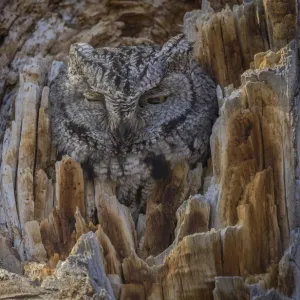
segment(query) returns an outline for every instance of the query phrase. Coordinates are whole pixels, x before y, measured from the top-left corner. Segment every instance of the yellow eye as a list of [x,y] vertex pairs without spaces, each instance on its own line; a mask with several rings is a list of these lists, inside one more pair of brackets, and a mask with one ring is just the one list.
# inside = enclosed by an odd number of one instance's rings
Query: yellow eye
[[159,97],[147,98],[146,101],[147,103],[152,104],[160,104],[166,101],[167,97],[168,96],[161,96]]
[[84,97],[89,101],[101,101],[105,100],[105,99],[104,95],[98,92],[96,92],[91,90],[89,91],[84,92]]
[[157,104],[161,104],[163,103],[167,100],[168,96],[166,95],[162,95],[164,96],[152,97],[142,96],[139,101],[139,106],[142,107],[148,106],[146,105],[148,104],[155,105]]

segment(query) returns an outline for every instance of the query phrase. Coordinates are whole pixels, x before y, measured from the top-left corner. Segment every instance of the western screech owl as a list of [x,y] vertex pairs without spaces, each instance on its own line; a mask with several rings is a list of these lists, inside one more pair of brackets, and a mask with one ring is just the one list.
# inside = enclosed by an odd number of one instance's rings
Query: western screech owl
[[191,165],[206,160],[209,149],[209,140],[213,123],[217,114],[216,90],[214,82],[196,62],[192,57],[192,48],[183,34],[179,35],[166,42],[163,47],[142,45],[126,47],[94,49],[91,45],[79,43],[71,46],[68,67],[64,67],[52,83],[50,89],[50,98],[52,110],[51,118],[53,137],[60,153],[68,154],[80,162],[91,166],[96,176],[104,180],[113,180],[119,184],[118,199],[129,206],[135,199],[138,190],[145,185],[165,178],[176,163],[186,159]]

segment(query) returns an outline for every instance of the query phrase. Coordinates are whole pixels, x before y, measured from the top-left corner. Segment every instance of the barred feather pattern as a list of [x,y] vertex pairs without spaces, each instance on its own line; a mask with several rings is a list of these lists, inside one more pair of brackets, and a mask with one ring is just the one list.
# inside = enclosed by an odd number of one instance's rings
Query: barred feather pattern
[[[193,60],[192,47],[182,33],[168,41],[161,48],[157,46],[130,46],[115,48],[108,47],[96,49],[87,44],[79,43],[71,46],[68,66],[63,67],[50,85],[51,119],[53,138],[61,154],[67,154],[91,168],[96,176],[102,180],[111,180],[117,183],[119,201],[134,208],[138,190],[140,196],[139,203],[142,203],[155,183],[168,177],[175,164],[183,160],[187,161],[192,165],[206,160],[209,152],[209,140],[213,124],[217,115],[216,85],[206,72]],[[163,97],[165,102],[152,104],[148,99],[153,99]],[[140,191],[147,185],[146,193]]]

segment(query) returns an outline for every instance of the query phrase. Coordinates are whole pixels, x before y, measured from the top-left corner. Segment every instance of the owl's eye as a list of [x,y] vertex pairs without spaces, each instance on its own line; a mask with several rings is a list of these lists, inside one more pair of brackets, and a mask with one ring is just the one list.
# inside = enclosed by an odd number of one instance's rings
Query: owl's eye
[[105,99],[104,95],[98,92],[94,91],[87,91],[85,92],[84,93],[84,97],[89,101],[104,101]]
[[142,99],[141,99],[139,103],[141,107],[143,107],[147,105],[148,104],[152,104],[154,105],[163,103],[167,100],[167,96],[161,96],[157,97],[150,97]]
[[159,97],[147,98],[146,101],[147,103],[152,104],[160,104],[166,101],[167,97],[168,96],[161,96]]

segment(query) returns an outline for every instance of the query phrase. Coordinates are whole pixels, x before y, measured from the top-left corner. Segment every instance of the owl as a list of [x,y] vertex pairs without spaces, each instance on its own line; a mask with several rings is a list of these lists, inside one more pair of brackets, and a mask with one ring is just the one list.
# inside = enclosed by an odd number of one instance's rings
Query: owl
[[[70,49],[68,66],[62,67],[58,75],[52,82],[50,88],[51,118],[53,140],[61,154],[67,154],[92,170],[95,176],[101,180],[114,181],[117,186],[117,197],[120,202],[137,210],[141,210],[152,185],[169,177],[172,168],[179,162],[186,160],[192,168],[196,163],[205,161],[209,152],[209,141],[213,123],[216,118],[218,108],[215,83],[193,58],[192,47],[183,33],[171,39],[162,46],[148,45],[128,46],[116,48],[107,47],[96,49],[85,43],[73,44]],[[137,197],[140,205],[136,207]]]

